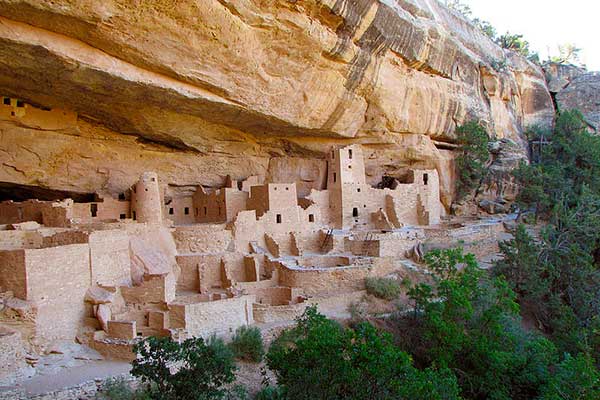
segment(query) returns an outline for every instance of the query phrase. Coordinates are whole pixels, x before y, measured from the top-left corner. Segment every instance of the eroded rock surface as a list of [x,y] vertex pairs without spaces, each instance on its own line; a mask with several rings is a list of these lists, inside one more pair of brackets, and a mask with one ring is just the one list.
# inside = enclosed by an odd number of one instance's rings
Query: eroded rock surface
[[[17,113],[0,117],[0,181],[72,191],[119,193],[131,185],[143,170],[153,170],[173,184],[221,186],[227,173],[238,179],[253,175],[294,178],[304,191],[322,187],[322,175],[312,172],[333,145],[360,143],[365,146],[368,181],[374,185],[385,175],[400,176],[409,167],[439,169],[442,200],[449,207],[452,197],[452,161],[448,144],[453,141],[455,127],[472,118],[481,119],[498,139],[506,138],[522,145],[521,130],[531,124],[550,125],[554,112],[542,70],[520,57],[506,53],[466,21],[433,0],[313,0],[252,2],[247,0],[153,1],[0,0],[0,94],[64,113],[60,118],[27,118]],[[297,168],[278,172],[272,157],[297,158]]]

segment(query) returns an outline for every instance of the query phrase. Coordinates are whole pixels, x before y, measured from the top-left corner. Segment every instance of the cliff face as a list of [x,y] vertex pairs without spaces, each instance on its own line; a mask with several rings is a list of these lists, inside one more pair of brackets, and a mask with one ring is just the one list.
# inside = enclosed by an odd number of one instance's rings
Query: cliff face
[[[521,131],[530,124],[550,125],[554,110],[542,71],[524,59],[502,51],[477,29],[433,0],[195,0],[183,1],[117,0],[1,0],[0,5],[0,95],[23,100],[28,104],[21,111],[13,104],[0,114],[0,181],[62,190],[117,193],[129,187],[144,170],[155,170],[164,181],[177,185],[221,185],[227,173],[238,179],[257,174],[287,181],[294,178],[306,190],[323,187],[324,156],[333,144],[363,143],[370,183],[377,183],[383,174],[398,176],[408,167],[438,168],[442,183],[442,199],[448,207],[452,197],[452,174],[451,151],[455,127],[472,118],[481,119],[496,137],[522,144]],[[279,163],[279,157],[293,158],[290,163]]]

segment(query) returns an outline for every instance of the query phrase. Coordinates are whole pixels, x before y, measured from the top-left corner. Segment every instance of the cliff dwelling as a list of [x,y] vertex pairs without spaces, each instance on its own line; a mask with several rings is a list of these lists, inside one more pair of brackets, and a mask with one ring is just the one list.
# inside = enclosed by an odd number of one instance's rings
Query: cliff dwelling
[[138,338],[153,335],[181,338],[227,333],[242,325],[291,320],[312,303],[342,307],[362,292],[365,276],[383,276],[398,267],[398,263],[424,234],[423,227],[438,224],[444,211],[440,201],[438,176],[436,170],[413,170],[410,183],[395,182],[382,190],[366,184],[362,147],[358,144],[332,149],[328,156],[326,190],[313,190],[305,197],[298,197],[296,183],[271,183],[255,175],[239,182],[227,177],[225,187],[208,189],[198,185],[191,193],[166,200],[165,189],[169,186],[155,173],[145,172],[128,192],[120,195],[78,199],[7,201],[0,202],[0,286],[5,306],[0,315],[2,328],[21,333],[23,347],[39,351],[57,339],[87,343],[107,358],[131,359],[131,344]]

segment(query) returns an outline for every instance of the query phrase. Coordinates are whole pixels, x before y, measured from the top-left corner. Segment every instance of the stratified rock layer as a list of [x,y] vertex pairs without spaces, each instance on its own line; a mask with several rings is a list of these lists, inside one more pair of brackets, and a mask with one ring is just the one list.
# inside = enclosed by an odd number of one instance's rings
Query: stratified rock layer
[[[16,117],[0,120],[0,181],[65,190],[118,193],[131,185],[143,170],[156,170],[163,181],[178,185],[222,185],[227,174],[239,179],[254,174],[298,181],[304,191],[324,185],[319,168],[330,146],[357,142],[364,144],[369,182],[377,183],[383,174],[400,176],[407,167],[439,169],[444,203],[448,206],[452,199],[453,174],[451,150],[455,127],[472,118],[481,119],[497,139],[507,138],[522,146],[521,130],[530,124],[550,125],[553,117],[552,101],[541,70],[521,57],[505,53],[478,30],[434,0],[334,0],[260,1],[238,0],[166,1],[0,0],[0,93],[35,105],[74,112],[77,117],[62,124],[33,126]],[[279,171],[277,157],[296,157],[289,171]]]

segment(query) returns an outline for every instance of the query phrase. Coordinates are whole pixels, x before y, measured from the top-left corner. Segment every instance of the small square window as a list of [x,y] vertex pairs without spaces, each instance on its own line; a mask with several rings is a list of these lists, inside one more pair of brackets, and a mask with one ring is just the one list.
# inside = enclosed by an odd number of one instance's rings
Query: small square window
[[359,188],[357,188],[357,192],[359,192],[360,194],[361,190],[360,188]]
[[97,204],[92,204],[91,203],[90,208],[91,217],[95,217],[97,216],[98,206]]
[[17,100],[17,107],[22,108],[25,106],[24,102],[21,100]]
[[289,191],[289,187],[284,188],[287,190],[285,191]]
[[169,208],[169,215],[173,215],[174,213],[174,209],[173,208]]
[[314,216],[313,214],[309,214],[309,222],[313,223],[314,221]]
[[124,193],[120,193],[118,196],[118,199],[121,200],[125,200],[126,198],[125,194]]
[[3,100],[3,104],[5,105],[9,105],[10,107],[11,103],[10,98],[5,97]]
[[126,214],[120,214],[120,217],[118,218],[122,219],[126,219]]
[[185,207],[184,209],[184,213],[185,215],[189,215],[189,207]]
[[283,223],[282,222],[282,216],[281,214],[277,214],[276,217],[276,222],[279,224]]

